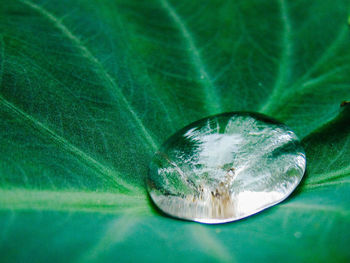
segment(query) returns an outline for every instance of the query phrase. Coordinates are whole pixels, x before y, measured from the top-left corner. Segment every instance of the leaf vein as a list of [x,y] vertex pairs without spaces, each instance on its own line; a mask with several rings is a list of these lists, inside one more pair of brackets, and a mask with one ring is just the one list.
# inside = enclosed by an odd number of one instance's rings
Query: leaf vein
[[174,9],[172,5],[166,0],[160,0],[161,6],[166,10],[181,34],[184,38],[189,50],[189,54],[191,55],[191,59],[194,65],[198,75],[204,88],[207,105],[210,113],[217,113],[222,111],[215,85],[206,68],[201,57],[200,52],[196,46],[195,42],[191,34],[186,25],[181,18]]
[[[299,80],[295,81],[295,83],[283,94],[280,92],[273,96],[272,94],[260,110],[266,112],[272,110],[272,104],[278,100],[279,101],[278,105],[282,105],[290,99],[290,97],[297,95],[302,91],[306,91],[315,84],[317,84],[321,81],[326,80],[330,76],[344,69],[346,70],[346,66],[329,72],[322,76],[319,76],[314,79],[307,81],[310,76],[328,59],[334,54],[339,46],[347,35],[348,31],[348,25],[344,25],[339,32],[337,37],[329,46],[318,59],[309,70],[302,75]],[[278,96],[283,95],[280,97]]]
[[4,68],[4,56],[5,50],[4,46],[5,44],[3,38],[3,37],[0,33],[0,86],[2,85],[2,81]]
[[27,0],[18,0],[26,5],[36,11],[51,22],[62,34],[74,43],[82,55],[82,56],[87,58],[90,62],[96,66],[103,78],[103,79],[114,92],[129,112],[137,125],[143,133],[144,137],[153,150],[158,149],[157,145],[137,114],[136,113],[114,80],[111,76],[106,70],[102,64],[91,52],[81,41],[78,37],[77,37],[64,25],[62,21],[53,14],[42,7],[38,5]]
[[262,106],[259,111],[262,112],[268,112],[273,103],[280,95],[284,88],[289,76],[290,72],[291,63],[291,59],[293,51],[293,47],[291,41],[291,34],[292,28],[288,12],[288,8],[286,0],[279,0],[280,7],[281,17],[283,24],[282,46],[284,47],[282,51],[278,73],[271,95],[269,96],[267,100]]
[[93,167],[109,180],[111,182],[124,188],[128,190],[132,189],[134,187],[123,181],[119,178],[119,182],[116,182],[116,177],[118,176],[118,172],[107,167],[75,146],[52,130],[47,126],[31,116],[4,98],[4,97],[0,96],[0,104],[1,104],[12,112],[19,116],[21,118],[29,123],[30,125],[51,138],[56,144],[64,148],[71,153],[77,156],[82,160]]
[[114,213],[124,211],[147,211],[149,208],[145,195],[125,194],[110,192],[77,191],[73,190],[54,190],[40,189],[6,188],[4,189],[0,189],[0,210],[5,209],[13,209],[17,210],[30,209],[49,210],[66,211],[70,210],[92,212],[110,212]]

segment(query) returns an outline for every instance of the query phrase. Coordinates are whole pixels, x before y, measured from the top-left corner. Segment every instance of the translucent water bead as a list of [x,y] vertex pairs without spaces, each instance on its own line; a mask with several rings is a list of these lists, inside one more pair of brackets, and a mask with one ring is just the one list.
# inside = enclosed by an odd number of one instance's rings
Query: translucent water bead
[[288,197],[300,182],[305,171],[306,161],[304,151],[296,135],[286,126],[261,114],[241,112],[232,112],[209,117],[195,122],[180,130],[168,139],[154,156],[151,163],[147,182],[149,194],[156,205],[167,214],[179,218],[205,223],[221,223],[233,221],[249,216],[281,202]]

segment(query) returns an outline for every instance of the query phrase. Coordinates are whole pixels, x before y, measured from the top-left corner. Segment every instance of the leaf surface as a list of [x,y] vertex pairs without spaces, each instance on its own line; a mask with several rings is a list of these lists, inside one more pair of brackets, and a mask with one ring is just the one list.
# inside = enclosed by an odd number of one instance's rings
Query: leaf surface
[[[87,0],[67,1],[3,0],[0,10],[0,192],[0,249],[3,261],[69,261],[188,262],[261,262],[268,260],[291,262],[349,261],[350,187],[350,104],[339,106],[342,101],[350,100],[350,53],[349,0],[299,1],[278,0],[272,1],[243,0],[233,1],[187,1],[155,0],[145,1],[111,0],[93,1]],[[152,206],[144,189],[144,183],[150,158],[164,140],[180,128],[198,119],[217,113],[242,110],[263,112],[286,123],[301,137],[307,154],[308,168],[302,184],[288,200],[259,214],[231,224],[209,226],[172,219],[162,215]]]

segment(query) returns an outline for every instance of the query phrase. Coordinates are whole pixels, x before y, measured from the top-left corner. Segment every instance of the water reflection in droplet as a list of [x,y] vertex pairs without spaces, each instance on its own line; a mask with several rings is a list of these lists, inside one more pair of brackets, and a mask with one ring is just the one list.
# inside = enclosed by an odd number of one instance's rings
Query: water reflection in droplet
[[165,213],[175,217],[206,223],[220,223],[233,221],[246,217],[278,203],[285,199],[296,187],[304,174],[306,162],[304,152],[296,135],[286,126],[263,115],[251,113],[226,113],[200,120],[189,125],[175,134],[166,141],[155,155],[151,163],[147,182],[150,195],[155,204]]

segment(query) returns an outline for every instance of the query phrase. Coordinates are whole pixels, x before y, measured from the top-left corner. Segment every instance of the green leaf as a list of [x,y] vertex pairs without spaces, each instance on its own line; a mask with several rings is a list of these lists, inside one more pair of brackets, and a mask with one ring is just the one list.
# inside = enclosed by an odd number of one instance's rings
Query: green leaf
[[[0,251],[3,262],[89,261],[144,262],[262,262],[266,260],[289,262],[349,262],[350,190],[350,105],[339,106],[342,101],[350,100],[350,63],[349,0],[300,1],[280,0],[195,1],[153,0],[146,1],[112,0],[49,0],[1,0],[0,16]],[[308,169],[302,184],[288,200],[259,214],[237,222],[223,225],[202,225],[165,217],[154,208],[143,187],[150,158],[162,142],[179,129],[195,120],[217,113],[240,110],[262,112],[287,123],[302,139],[307,153]]]

